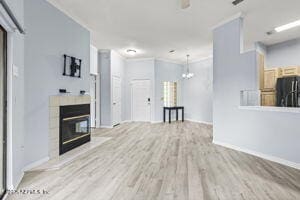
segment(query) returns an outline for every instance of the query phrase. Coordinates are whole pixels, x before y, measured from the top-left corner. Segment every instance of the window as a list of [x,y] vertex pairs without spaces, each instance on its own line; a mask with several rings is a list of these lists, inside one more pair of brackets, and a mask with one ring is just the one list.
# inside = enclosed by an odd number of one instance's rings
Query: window
[[170,107],[177,106],[177,82],[164,82],[164,106],[166,107]]

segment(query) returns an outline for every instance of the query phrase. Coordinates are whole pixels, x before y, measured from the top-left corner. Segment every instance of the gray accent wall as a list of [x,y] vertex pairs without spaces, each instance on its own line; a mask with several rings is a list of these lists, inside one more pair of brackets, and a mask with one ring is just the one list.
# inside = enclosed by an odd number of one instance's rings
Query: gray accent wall
[[257,55],[256,51],[252,51],[245,53],[241,53],[240,44],[241,40],[243,20],[239,18],[215,29],[213,35],[214,49],[213,66],[213,120],[214,124],[213,131],[213,136],[214,142],[218,143],[268,158],[285,163],[292,163],[299,166],[300,160],[300,147],[299,143],[300,139],[299,129],[300,113],[279,112],[271,111],[244,109],[239,109],[240,99],[240,90],[258,90],[257,71]]
[[111,95],[111,67],[110,51],[103,51],[98,53],[98,61],[100,76],[100,120],[101,126],[112,126],[112,119],[111,100],[112,102]]
[[212,87],[213,81],[213,59],[209,58],[201,61],[195,62],[190,64],[190,72],[194,73],[194,77],[191,79],[182,81],[182,96],[183,104],[185,107],[185,118],[196,121],[208,123],[212,123],[213,119],[212,112],[213,114],[213,85]]
[[[147,79],[151,81],[152,88],[151,89],[152,93],[151,110],[151,122],[159,122],[163,121],[163,81],[169,81],[178,82],[178,105],[185,106],[185,118],[197,121],[212,123],[212,74],[213,76],[212,58],[190,64],[191,70],[195,75],[195,77],[189,80],[183,80],[182,77],[183,69],[185,69],[183,65],[167,61],[152,59],[146,59],[126,60],[125,74],[126,106],[125,114],[126,116],[125,120],[131,120],[131,82],[134,80],[143,80]],[[175,111],[172,116],[172,119],[175,119]]]
[[100,75],[100,94],[101,126],[104,127],[112,127],[113,123],[113,107],[112,109],[113,103],[113,77],[120,78],[121,82],[121,119],[123,122],[126,118],[125,109],[126,111],[125,96],[125,59],[116,52],[112,50],[101,50],[98,54],[98,59]]
[[180,106],[182,105],[182,78],[183,66],[179,64],[164,61],[160,60],[155,60],[155,121],[158,122],[163,121],[163,108],[164,104],[163,99],[164,94],[163,93],[163,82],[167,81],[176,82],[177,82],[177,105]]
[[[25,46],[25,63],[26,67],[25,76],[25,113],[24,117],[25,121],[25,165],[35,162],[48,157],[49,104],[49,97],[52,95],[57,95],[60,88],[67,89],[73,95],[79,95],[80,90],[89,91],[90,75],[89,76],[90,68],[90,35],[89,31],[82,27],[50,4],[46,1],[25,0],[25,23],[26,27]],[[82,67],[82,78],[74,78],[62,76],[63,68],[63,54],[74,56],[83,60]]]
[[273,45],[267,47],[267,55],[266,59],[267,61],[266,66],[269,68],[279,67],[296,66],[300,66],[300,38],[296,39],[295,39],[280,43]]

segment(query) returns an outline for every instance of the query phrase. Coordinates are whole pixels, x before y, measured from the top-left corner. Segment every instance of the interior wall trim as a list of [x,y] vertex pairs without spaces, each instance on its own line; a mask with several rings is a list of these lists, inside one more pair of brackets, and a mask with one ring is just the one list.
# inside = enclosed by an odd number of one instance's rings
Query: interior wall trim
[[50,158],[48,157],[44,157],[46,158],[43,158],[27,165],[23,168],[24,173],[26,171],[28,171],[48,161],[49,161]]
[[126,61],[128,62],[143,61],[153,61],[156,59],[153,57],[149,57],[151,58],[127,58]]
[[[150,123],[152,124],[163,123],[163,121],[151,121]],[[172,121],[172,120],[171,119],[171,121]]]
[[1,6],[2,6],[9,17],[10,19],[16,27],[21,34],[25,34],[24,28],[22,26],[19,22],[17,18],[16,17],[13,12],[8,5],[5,0],[1,0],[0,2]]
[[212,122],[202,121],[191,119],[189,119],[189,118],[184,120],[196,123],[204,124],[209,125],[213,125],[213,123]]
[[112,126],[105,126],[101,125],[100,128],[110,129],[114,127]]
[[[13,38],[15,33],[11,32],[8,32],[7,35],[7,184],[6,182],[7,189],[13,189],[14,187],[14,181],[13,160],[13,114],[12,116],[13,110]],[[12,30],[7,30],[10,31]]]
[[9,188],[7,189],[10,190],[16,190],[20,184],[24,176],[24,172],[22,172],[20,176],[18,178],[16,182],[17,183],[15,183]]
[[128,123],[132,122],[132,120],[123,120],[121,123],[121,124]]
[[186,60],[182,62],[180,62],[168,59],[160,58],[155,58],[155,61],[158,61],[170,63],[180,65],[185,65],[186,64]]
[[212,60],[213,59],[213,55],[212,54],[210,55],[205,57],[197,58],[199,59],[194,59],[189,62],[189,64],[192,64],[205,61],[208,60]]
[[278,157],[265,154],[255,151],[240,147],[227,143],[222,142],[214,140],[213,139],[213,144],[215,144],[221,146],[241,152],[255,156],[261,158],[274,162],[290,167],[300,170],[300,163],[297,163],[283,159]]

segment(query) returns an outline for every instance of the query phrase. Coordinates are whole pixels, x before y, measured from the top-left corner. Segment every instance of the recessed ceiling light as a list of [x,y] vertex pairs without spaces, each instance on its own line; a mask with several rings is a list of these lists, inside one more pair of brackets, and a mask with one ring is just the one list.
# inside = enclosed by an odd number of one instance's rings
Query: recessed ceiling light
[[300,20],[295,21],[282,26],[280,26],[276,28],[275,29],[276,32],[280,32],[288,30],[296,27],[300,26]]
[[128,52],[126,53],[130,55],[134,55],[138,52],[137,51],[133,49],[129,49],[125,52]]

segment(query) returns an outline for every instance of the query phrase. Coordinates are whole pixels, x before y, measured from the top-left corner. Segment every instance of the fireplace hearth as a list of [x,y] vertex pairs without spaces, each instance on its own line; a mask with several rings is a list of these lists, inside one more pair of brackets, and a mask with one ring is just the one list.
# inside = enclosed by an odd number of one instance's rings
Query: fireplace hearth
[[81,105],[74,105],[60,106],[60,124],[59,129],[60,127],[59,144],[59,153],[60,155],[77,147],[81,145],[90,141],[91,139],[89,123],[90,125],[90,104],[83,104]]

